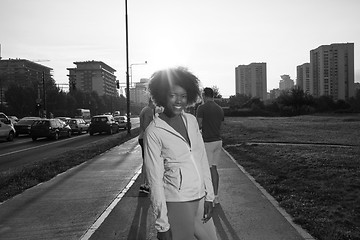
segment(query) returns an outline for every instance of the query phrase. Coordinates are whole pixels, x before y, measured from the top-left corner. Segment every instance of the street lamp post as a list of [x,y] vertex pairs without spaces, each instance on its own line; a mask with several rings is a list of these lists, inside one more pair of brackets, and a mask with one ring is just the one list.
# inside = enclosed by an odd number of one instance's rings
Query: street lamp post
[[132,75],[133,77],[132,72],[132,66],[135,65],[146,65],[147,63],[147,61],[146,61],[142,63],[136,63],[130,64],[130,78],[131,82],[130,84],[131,88],[133,83],[132,82]]
[[127,4],[127,0],[125,0],[125,14],[126,32],[126,83],[127,89],[126,87],[127,105],[127,130],[128,134],[131,134],[130,123],[130,101],[129,76],[129,61],[128,42],[128,23]]

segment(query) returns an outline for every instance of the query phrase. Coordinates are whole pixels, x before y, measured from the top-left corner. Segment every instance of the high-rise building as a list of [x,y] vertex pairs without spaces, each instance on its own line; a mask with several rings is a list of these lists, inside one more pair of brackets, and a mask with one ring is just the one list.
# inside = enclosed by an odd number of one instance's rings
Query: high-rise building
[[148,103],[149,99],[149,94],[147,90],[148,86],[149,79],[144,78],[140,79],[140,82],[135,83],[135,88],[130,88],[130,101],[136,104],[145,105]]
[[253,97],[258,97],[263,100],[266,100],[267,96],[267,82],[266,63],[252,63],[248,65],[240,65],[235,68],[235,80],[236,94],[242,94]]
[[282,90],[288,90],[293,88],[294,86],[294,80],[291,79],[289,75],[281,75],[281,80],[279,82],[279,89]]
[[0,103],[1,105],[5,103],[5,93],[8,89],[9,86],[14,84],[18,86],[25,87],[38,88],[39,99],[42,88],[44,82],[54,81],[51,76],[51,72],[53,69],[48,67],[29,60],[23,59],[2,59],[0,62]]
[[304,64],[297,66],[297,74],[296,85],[302,89],[305,93],[310,93],[310,63],[304,63]]
[[335,101],[340,99],[345,100],[353,96],[354,96],[354,43],[335,43],[337,44],[323,45],[310,51],[310,94],[316,97],[323,96],[323,95],[332,96]]
[[118,96],[116,85],[116,77],[113,72],[117,71],[108,65],[101,61],[86,61],[82,62],[74,62],[77,68],[67,68],[69,71],[69,88],[71,92],[76,89],[85,92],[90,92],[95,91],[100,96],[106,95],[107,96]]

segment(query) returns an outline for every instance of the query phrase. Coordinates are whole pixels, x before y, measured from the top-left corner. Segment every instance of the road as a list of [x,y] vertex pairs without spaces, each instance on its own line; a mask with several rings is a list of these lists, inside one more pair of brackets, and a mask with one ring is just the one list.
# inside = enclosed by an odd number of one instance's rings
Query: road
[[[63,138],[57,141],[49,140],[45,138],[36,141],[32,141],[30,137],[26,136],[21,136],[17,138],[12,142],[0,142],[0,172],[8,171],[14,168],[22,167],[26,164],[30,164],[36,161],[42,161],[61,154],[65,152],[69,151],[81,146],[86,145],[90,143],[94,143],[110,136],[105,134],[99,135],[89,136],[89,134],[84,134],[82,135],[74,135],[70,138]],[[133,129],[139,126],[139,118],[131,118],[131,122]],[[121,132],[125,132],[127,130],[120,130]]]

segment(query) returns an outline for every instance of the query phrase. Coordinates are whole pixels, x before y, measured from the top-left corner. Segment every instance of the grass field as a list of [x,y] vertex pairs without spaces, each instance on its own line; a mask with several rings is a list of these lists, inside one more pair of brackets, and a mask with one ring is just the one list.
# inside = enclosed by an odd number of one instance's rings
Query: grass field
[[225,119],[223,131],[223,146],[255,179],[259,183],[266,189],[293,218],[296,223],[300,225],[319,240],[350,240],[360,239],[360,115],[307,116],[280,118],[246,117],[230,117]]

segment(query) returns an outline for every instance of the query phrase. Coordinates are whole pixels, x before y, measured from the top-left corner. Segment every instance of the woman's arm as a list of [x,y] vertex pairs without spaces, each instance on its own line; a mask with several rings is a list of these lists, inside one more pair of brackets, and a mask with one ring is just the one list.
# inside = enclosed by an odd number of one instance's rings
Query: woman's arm
[[164,165],[163,159],[161,157],[161,142],[154,133],[150,131],[146,131],[144,137],[144,159],[147,177],[150,187],[150,198],[153,209],[156,217],[155,228],[160,232],[165,232],[169,230],[170,226],[167,215],[167,209],[166,202],[163,185]]

